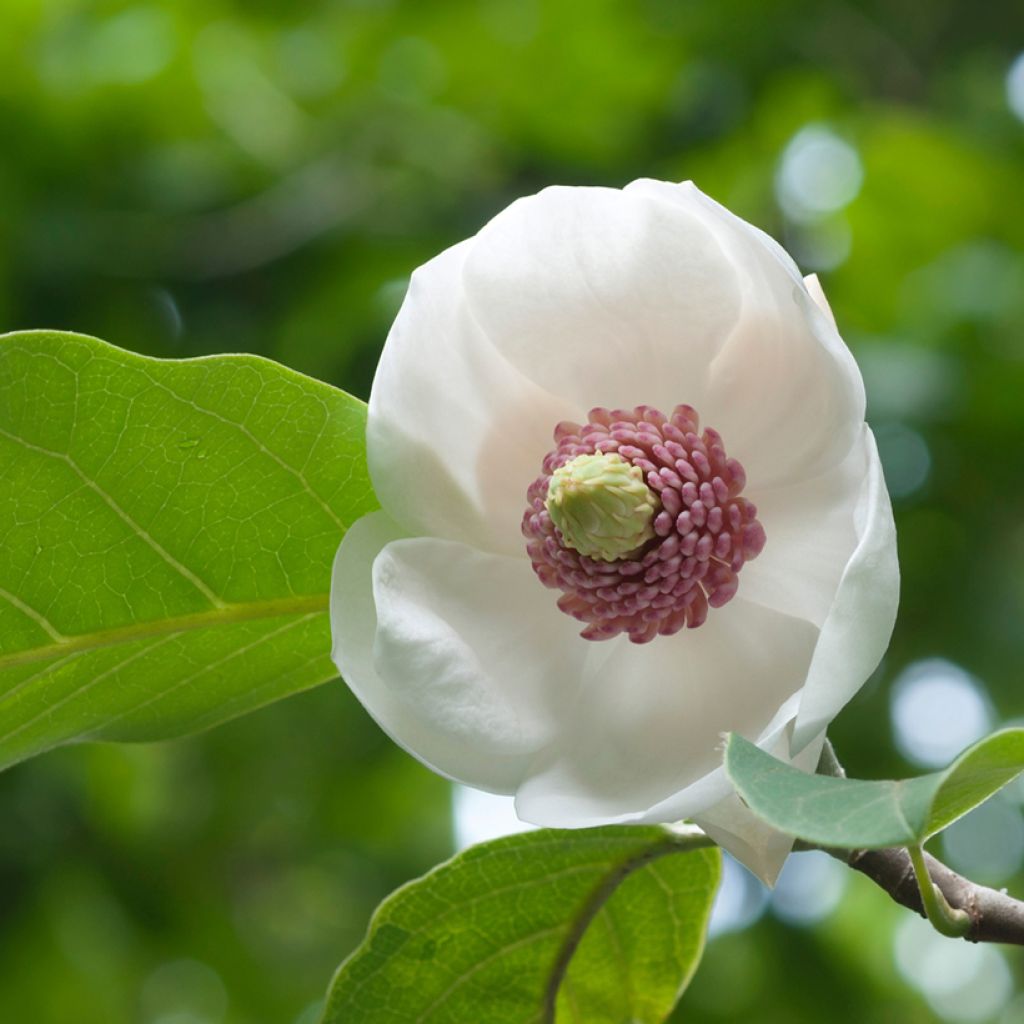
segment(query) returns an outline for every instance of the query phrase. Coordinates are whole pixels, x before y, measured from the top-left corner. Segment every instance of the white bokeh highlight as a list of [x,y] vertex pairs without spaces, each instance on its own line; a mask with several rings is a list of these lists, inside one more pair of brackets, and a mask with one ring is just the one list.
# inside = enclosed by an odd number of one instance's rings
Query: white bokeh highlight
[[887,488],[892,499],[907,498],[922,488],[930,476],[932,465],[932,457],[926,441],[920,433],[903,423],[893,421],[876,425],[875,434],[879,452],[883,465]]
[[942,832],[943,858],[951,867],[975,881],[990,885],[1002,885],[1012,878],[1024,862],[1024,819],[1018,804],[1005,793],[999,793]]
[[992,729],[993,715],[988,699],[979,681],[959,666],[944,659],[934,658],[911,663],[899,676],[892,688],[891,713],[896,745],[909,761],[928,768],[943,768],[966,747],[988,734]]
[[709,938],[745,929],[756,922],[766,910],[769,899],[769,893],[766,887],[728,854],[723,852],[721,881],[712,909],[708,932]]
[[925,919],[908,915],[896,930],[894,938],[894,951],[897,968],[904,979],[922,994],[931,1008],[940,1018],[953,1024],[979,1024],[990,1020],[1005,1007],[1013,993],[1013,979],[1002,953],[992,945],[973,945],[943,937]]
[[868,397],[869,418],[875,428],[879,422],[899,421],[903,418],[932,420],[947,415],[960,396],[962,370],[950,354],[896,339],[885,339],[879,343],[860,346],[857,351],[857,360],[863,376]]
[[864,179],[863,165],[855,148],[825,125],[811,124],[801,129],[788,143],[781,157],[775,180],[776,198],[784,213],[793,220],[800,222],[813,221],[842,210],[858,195]]
[[522,822],[515,814],[513,797],[493,794],[459,785],[453,785],[452,806],[454,839],[457,850],[504,836],[533,830],[535,826]]
[[846,890],[849,870],[828,854],[818,851],[809,851],[791,855],[784,866],[771,895],[771,908],[775,916],[789,924],[807,926],[822,921],[837,909]]
[[1024,122],[1024,51],[1012,63],[1007,73],[1006,82],[1007,101],[1011,110],[1020,120]]

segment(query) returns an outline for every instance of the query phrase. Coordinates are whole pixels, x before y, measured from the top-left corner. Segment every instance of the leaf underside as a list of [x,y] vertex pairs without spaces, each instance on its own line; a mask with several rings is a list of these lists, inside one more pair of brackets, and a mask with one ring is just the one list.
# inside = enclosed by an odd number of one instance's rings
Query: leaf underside
[[231,355],[172,362],[141,357],[84,336],[54,332],[0,335],[0,768],[61,743],[85,739],[152,740],[198,730],[334,677],[326,612],[331,561],[346,527],[375,506],[364,456],[365,405],[344,393],[259,357]]
[[377,911],[365,941],[341,967],[332,984],[321,1024],[465,1024],[623,1024],[657,1024],[670,1013],[698,964],[721,866],[718,849],[683,850],[677,837],[662,827],[609,827],[576,831],[544,830],[512,836],[474,847],[393,894]]
[[993,795],[1024,770],[1024,729],[1016,728],[999,731],[968,748],[945,770],[913,779],[897,781],[867,781],[806,774],[778,760],[734,733],[726,744],[726,770],[741,797],[755,814],[776,828],[805,841],[832,848],[861,849],[906,846],[921,843]]

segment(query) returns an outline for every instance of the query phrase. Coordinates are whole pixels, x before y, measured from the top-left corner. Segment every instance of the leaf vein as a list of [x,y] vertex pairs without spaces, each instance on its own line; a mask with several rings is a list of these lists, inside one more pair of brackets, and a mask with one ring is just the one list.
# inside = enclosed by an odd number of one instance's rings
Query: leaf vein
[[479,961],[468,971],[456,978],[449,987],[436,998],[416,1019],[415,1024],[424,1024],[432,1013],[450,997],[452,993],[469,981],[472,977],[495,961],[519,949],[537,942],[563,930],[566,925],[560,924],[527,935],[513,943],[501,947],[488,956]]
[[224,416],[211,409],[200,404],[193,399],[184,397],[146,372],[146,376],[156,388],[161,389],[176,400],[190,406],[194,409],[238,430],[255,446],[281,468],[298,480],[307,494],[313,498],[338,527],[344,529],[344,524],[327,502],[315,491],[302,471],[295,469],[261,441],[241,422]]
[[41,613],[23,601],[14,594],[0,587],[0,598],[5,600],[35,622],[57,643],[65,642],[67,638]]
[[224,605],[219,608],[90,632],[69,637],[60,642],[0,656],[0,673],[5,669],[58,656],[64,653],[79,653],[158,637],[267,618],[326,611],[329,599],[326,593],[266,601]]
[[173,639],[173,635],[159,639],[155,643],[145,646],[120,660],[98,675],[79,686],[56,702],[48,705],[35,715],[0,736],[0,747],[39,721],[90,690],[96,685],[125,667]]
[[173,569],[189,582],[215,607],[224,607],[224,602],[201,578],[171,555],[155,538],[138,523],[97,483],[88,476],[68,454],[52,450],[29,442],[1,428],[0,433],[15,444],[19,444],[28,449],[64,462],[79,478],[85,485],[100,497],[117,516],[146,544]]
[[[102,732],[112,725],[164,698],[196,680],[212,669],[218,668],[236,658],[248,653],[262,644],[277,637],[298,625],[311,619],[314,615],[306,615],[301,618],[288,622],[274,630],[259,637],[248,644],[235,648],[222,657],[203,665],[194,673],[176,681],[173,685],[153,695],[116,715],[106,718],[101,728]],[[96,729],[91,732],[83,734],[83,739],[95,734]],[[181,634],[172,634],[167,640],[175,639]]]

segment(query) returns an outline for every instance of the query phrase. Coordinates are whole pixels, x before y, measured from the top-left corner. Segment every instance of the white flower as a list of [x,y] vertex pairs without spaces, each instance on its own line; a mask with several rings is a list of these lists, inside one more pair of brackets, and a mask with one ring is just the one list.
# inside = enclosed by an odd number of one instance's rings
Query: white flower
[[[425,764],[452,779],[492,792],[515,793],[518,816],[539,825],[569,827],[691,818],[764,878],[773,878],[790,843],[756,822],[733,793],[721,766],[721,734],[734,729],[808,771],[814,768],[828,723],[865,681],[883,655],[895,619],[898,585],[894,524],[873,438],[864,421],[863,383],[815,278],[804,280],[780,246],[693,187],[643,180],[624,188],[551,188],[512,204],[478,233],[417,270],[381,358],[369,405],[368,448],[371,473],[383,509],[360,520],[344,538],[335,564],[331,606],[335,663],[382,729]],[[650,491],[611,466],[635,497],[639,550],[619,558],[621,546],[591,561],[570,547],[544,511],[548,477],[577,451],[592,452],[620,413],[587,415],[595,406],[661,424],[683,402],[704,428],[715,430],[686,450],[676,486],[655,478]],[[651,483],[651,441],[630,424],[619,452]],[[625,585],[659,559],[668,580],[664,601],[650,588]],[[728,478],[697,510],[693,501],[717,467]],[[605,570],[617,581],[599,601],[585,576]],[[586,639],[564,606],[604,639]],[[573,508],[579,530],[598,522]]]

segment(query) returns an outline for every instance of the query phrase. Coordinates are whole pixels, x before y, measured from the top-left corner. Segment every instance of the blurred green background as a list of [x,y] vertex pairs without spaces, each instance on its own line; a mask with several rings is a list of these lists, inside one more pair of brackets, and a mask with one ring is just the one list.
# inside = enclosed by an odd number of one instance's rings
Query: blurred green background
[[[553,182],[622,185],[636,176],[687,179],[782,240],[807,271],[818,271],[867,379],[870,407],[896,505],[904,580],[902,609],[890,655],[832,732],[850,771],[876,777],[922,770],[945,759],[986,728],[1024,714],[1020,669],[1024,650],[1024,8],[1017,0],[832,2],[540,0],[323,0],[155,0],[147,3],[3,0],[0,24],[0,328],[65,327],[160,357],[247,349],[366,395],[378,352],[413,267],[482,224],[514,197]],[[332,684],[196,738],[159,746],[64,749],[0,775],[0,1023],[9,1024],[311,1024],[332,970],[360,938],[373,907],[392,887],[430,867],[454,848],[450,788],[386,741],[341,684]],[[679,1021],[1024,1022],[1024,961],[1009,952],[936,940],[859,876],[807,855],[794,859],[773,899],[732,865],[704,965],[676,1016]],[[1024,895],[1024,789],[1013,789],[952,830],[935,851],[978,879]],[[470,826],[486,829],[488,811],[465,802]]]

